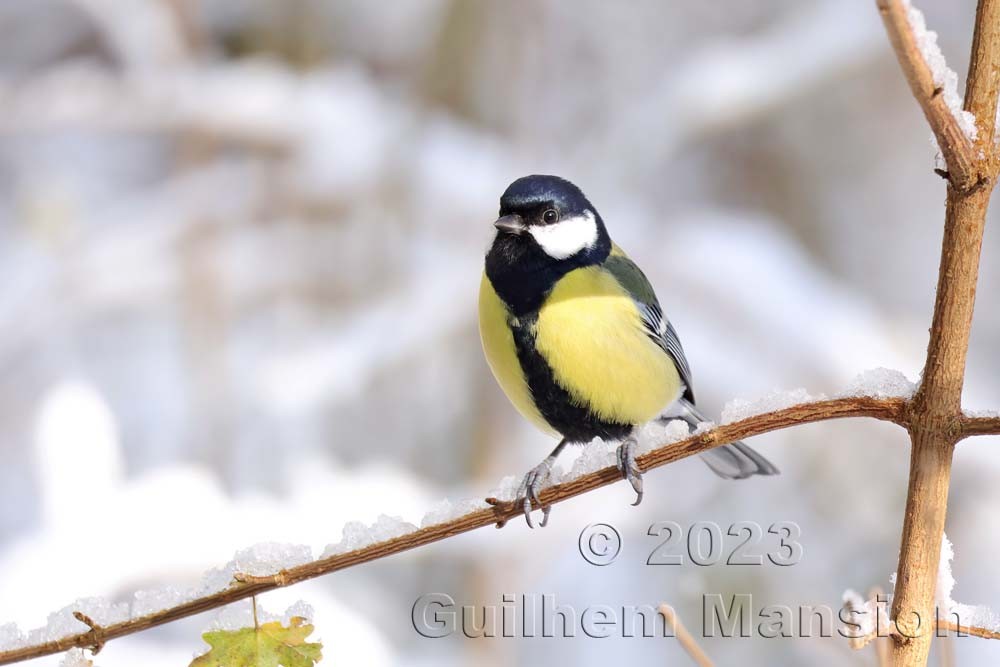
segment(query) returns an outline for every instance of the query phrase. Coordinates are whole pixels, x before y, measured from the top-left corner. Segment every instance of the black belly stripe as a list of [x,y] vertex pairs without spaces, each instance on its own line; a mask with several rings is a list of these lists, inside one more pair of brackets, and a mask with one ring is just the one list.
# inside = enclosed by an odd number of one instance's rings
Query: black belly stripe
[[633,425],[602,421],[586,407],[575,403],[568,392],[555,380],[551,367],[536,348],[533,329],[537,314],[510,321],[517,355],[524,375],[536,406],[546,421],[570,442],[585,443],[596,437],[608,440],[622,439],[631,432]]

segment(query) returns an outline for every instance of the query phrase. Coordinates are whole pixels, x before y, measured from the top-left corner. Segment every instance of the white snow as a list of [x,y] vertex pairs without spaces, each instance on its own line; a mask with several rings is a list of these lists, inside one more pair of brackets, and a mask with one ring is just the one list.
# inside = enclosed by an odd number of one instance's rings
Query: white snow
[[193,597],[200,597],[213,594],[228,589],[234,582],[234,574],[241,573],[256,576],[267,576],[289,568],[313,561],[312,552],[310,546],[263,542],[238,551],[226,565],[210,570],[203,575],[201,583]]
[[977,134],[976,120],[973,114],[962,109],[962,100],[958,93],[958,75],[948,67],[937,41],[937,33],[927,29],[925,19],[921,11],[912,5],[911,0],[902,0],[907,10],[908,20],[924,59],[931,72],[935,85],[941,88],[943,99],[969,141],[975,141]]
[[392,515],[381,514],[370,529],[373,541],[377,543],[386,541],[415,531],[418,528],[413,524],[404,520],[400,517]]
[[940,555],[939,568],[936,587],[936,600],[938,605],[941,606],[943,611],[947,611],[954,603],[951,596],[955,583],[955,579],[953,575],[951,566],[954,555],[954,551],[953,546],[947,535],[943,535]]
[[17,627],[11,624],[0,627],[0,645],[12,648],[18,645],[32,645],[56,640],[90,630],[89,626],[73,616],[73,611],[78,611],[86,615],[96,624],[103,627],[126,621],[129,617],[129,605],[125,603],[115,603],[102,598],[93,597],[80,599],[49,615],[45,626],[30,630],[26,635],[21,635]]
[[[253,599],[236,602],[220,609],[211,620],[207,631],[224,630],[235,630],[254,626]],[[258,599],[256,613],[258,624],[279,621],[287,627],[290,623],[291,618],[296,617],[304,618],[307,622],[311,622],[314,617],[313,607],[304,601],[300,600],[288,607],[283,614],[279,615],[266,611]]]
[[322,559],[364,548],[376,543],[382,542],[416,531],[417,526],[398,517],[384,514],[380,514],[375,523],[368,525],[358,521],[351,521],[344,525],[340,542],[328,545],[319,557]]
[[[951,597],[956,581],[952,571],[952,562],[954,558],[954,548],[948,537],[944,534],[942,541],[938,575],[936,585],[936,602],[939,619],[951,622],[957,621],[961,626],[981,628],[995,632],[1000,632],[1000,614],[985,606],[979,605],[970,605],[956,602]],[[895,587],[898,574],[894,572],[890,577],[890,583]]]
[[[481,498],[471,498],[453,502],[448,499],[439,500],[423,517],[420,524],[423,527],[444,523],[464,515],[489,507]],[[513,493],[494,496],[502,500],[513,500]],[[503,479],[515,479],[512,475]]]
[[397,516],[390,516],[386,514],[380,514],[373,524],[369,525],[358,521],[348,521],[341,530],[340,542],[333,544],[328,544],[319,559],[327,558],[364,548],[418,530],[415,525]]
[[485,497],[493,497],[503,501],[513,501],[523,478],[513,475],[508,475],[501,479],[497,486],[488,493]]
[[20,647],[24,644],[24,636],[16,623],[5,623],[0,626],[0,651],[5,651]]
[[164,586],[156,588],[136,591],[133,595],[130,612],[131,619],[146,616],[165,609],[174,607],[189,601],[195,597],[195,591],[190,589],[180,589],[173,586]]
[[945,534],[942,540],[942,544],[936,590],[936,602],[939,608],[940,617],[946,620],[953,621],[957,618],[958,623],[963,626],[982,628],[1000,633],[1000,614],[985,606],[979,605],[968,605],[954,601],[951,596],[956,582],[952,570],[952,562],[954,558],[954,547]]
[[340,542],[328,545],[322,553],[320,558],[322,559],[360,549],[369,546],[375,542],[371,530],[368,525],[358,521],[349,521],[342,527],[342,534]]
[[81,649],[77,648],[73,648],[66,653],[60,663],[60,667],[94,667],[94,662],[87,658],[85,652]]
[[847,589],[843,594],[842,598],[844,606],[848,614],[848,620],[859,625],[858,630],[853,626],[845,626],[845,632],[849,632],[851,637],[860,638],[875,631],[876,620],[876,604],[872,601],[866,601],[863,596],[852,589]]
[[691,432],[686,422],[679,419],[674,419],[669,421],[655,421],[647,423],[640,428],[638,435],[637,455],[641,455],[668,444],[680,441],[690,436]]
[[836,396],[841,397],[860,397],[864,396],[879,398],[911,398],[916,389],[916,384],[908,379],[903,373],[897,370],[880,367],[862,372],[851,382],[845,391]]
[[699,435],[706,432],[710,431],[718,426],[714,421],[703,421],[698,423],[695,429],[691,434],[694,435]]
[[758,399],[750,400],[739,398],[734,399],[727,403],[723,409],[721,419],[722,424],[733,423],[756,415],[774,411],[797,405],[826,399],[824,395],[813,396],[803,388],[798,388],[791,390],[775,390]]
[[304,545],[283,544],[272,542],[265,542],[243,549],[236,553],[231,564],[235,571],[256,576],[264,576],[276,573],[282,570],[305,564],[313,560],[311,547]]
[[583,475],[614,465],[616,461],[616,451],[617,443],[610,443],[595,439],[583,446],[578,457],[574,460],[570,470],[563,475],[561,479],[566,481],[576,479]]

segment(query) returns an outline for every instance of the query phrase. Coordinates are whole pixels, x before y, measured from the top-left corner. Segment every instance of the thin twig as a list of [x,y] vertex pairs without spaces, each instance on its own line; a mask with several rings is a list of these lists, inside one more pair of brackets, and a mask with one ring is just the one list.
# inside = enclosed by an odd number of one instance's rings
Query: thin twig
[[88,647],[93,655],[97,655],[102,650],[104,643],[101,637],[102,629],[91,617],[79,611],[75,611],[71,614],[78,620],[86,625],[91,629],[86,635],[92,637],[92,641]]
[[946,635],[938,640],[938,654],[940,667],[956,667],[955,662],[953,638]]
[[670,605],[664,603],[659,606],[659,612],[663,615],[665,622],[672,628],[675,637],[682,647],[699,667],[714,667],[714,664],[683,624],[678,616]]
[[[858,651],[874,641],[880,666],[892,664],[887,650],[883,658],[881,646],[889,647],[882,641],[892,637],[905,639],[908,637],[890,617],[887,602],[881,589],[874,586],[869,593],[869,599],[868,603],[875,611],[875,626],[872,631],[864,635],[856,637],[849,637],[849,645]],[[938,632],[943,631],[989,639],[1000,639],[1000,632],[990,629],[976,626],[964,625],[946,620],[935,614],[934,630]],[[854,606],[849,602],[846,607],[851,610]]]
[[962,433],[963,437],[982,435],[1000,435],[1000,416],[992,417],[985,417],[965,416],[962,422]]
[[969,189],[978,181],[976,166],[976,153],[972,144],[959,125],[958,121],[946,103],[941,88],[936,85],[931,71],[921,52],[908,17],[908,12],[903,0],[876,0],[891,43],[914,96],[920,105],[935,136],[948,169],[948,178],[955,188],[962,191]]
[[986,639],[1000,639],[1000,632],[985,628],[974,626],[969,626],[957,624],[943,620],[937,623],[937,628],[943,630],[960,634],[968,635]]
[[[90,632],[67,636],[62,639],[0,652],[0,665],[62,652],[74,647],[94,646],[95,638],[102,643],[226,605],[271,590],[386,557],[479,528],[502,524],[522,513],[518,503],[497,500],[494,505],[439,524],[421,528],[411,533],[353,551],[328,557],[267,576],[236,575],[234,584],[225,590],[141,617],[103,627],[97,635]],[[869,417],[906,426],[907,402],[901,398],[848,397],[797,405],[726,424],[674,443],[667,444],[637,457],[637,466],[644,471],[705,451],[719,445],[795,425],[848,417]],[[546,505],[554,504],[621,480],[621,473],[614,467],[609,467],[545,489],[539,495],[539,500]]]
[[[956,624],[945,620],[936,621],[934,628],[938,631],[952,632],[961,635],[973,636],[985,639],[1000,639],[1000,632],[986,628]],[[851,639],[851,648],[859,649],[885,635],[879,635],[877,631],[873,631],[863,636]],[[897,627],[895,623],[891,623],[889,627],[888,636],[902,638],[907,638]]]

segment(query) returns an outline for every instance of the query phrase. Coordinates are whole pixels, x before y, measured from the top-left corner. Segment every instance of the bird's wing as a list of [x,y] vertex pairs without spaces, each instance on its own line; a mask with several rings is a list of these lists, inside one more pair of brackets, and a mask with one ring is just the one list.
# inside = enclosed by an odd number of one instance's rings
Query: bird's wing
[[675,329],[663,314],[652,286],[641,270],[618,246],[614,245],[611,254],[605,262],[604,267],[631,296],[640,311],[647,335],[673,359],[685,388],[683,397],[693,404],[694,400],[690,368]]

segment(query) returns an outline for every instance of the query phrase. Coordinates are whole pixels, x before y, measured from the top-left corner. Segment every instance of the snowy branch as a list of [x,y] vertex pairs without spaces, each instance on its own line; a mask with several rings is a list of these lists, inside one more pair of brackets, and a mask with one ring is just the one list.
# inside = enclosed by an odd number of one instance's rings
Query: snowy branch
[[[954,75],[947,67],[934,42],[925,29],[922,16],[907,0],[876,0],[891,43],[912,91],[923,111],[934,134],[948,169],[948,178],[956,189],[965,191],[978,183],[977,158],[973,143],[976,132],[975,120],[970,124],[963,116],[963,111],[959,105],[955,84],[947,80]],[[917,30],[914,19],[919,21],[920,35]],[[947,90],[949,82],[952,90]],[[929,55],[936,56],[932,61]]]
[[963,421],[962,431],[963,437],[982,435],[1000,435],[1000,414],[996,415],[984,416],[966,415]]
[[[859,609],[857,604],[853,604],[849,601],[844,605],[849,613],[874,614],[878,620],[868,624],[867,632],[858,636],[849,637],[849,646],[856,650],[862,649],[872,642],[880,638],[896,637],[905,640],[909,638],[889,617],[889,611],[886,607],[886,599],[880,595],[876,595],[862,605],[863,609]],[[965,635],[988,639],[1000,639],[1000,632],[991,628],[957,623],[947,620],[944,616],[935,619],[933,630],[939,637],[941,632],[953,632],[961,636]]]
[[[486,500],[491,506],[358,549],[329,556],[265,576],[236,574],[234,583],[224,590],[146,615],[101,627],[94,625],[89,631],[64,637],[60,639],[0,652],[0,665],[62,652],[74,647],[93,648],[102,646],[109,641],[213,609],[275,589],[383,558],[490,525],[502,526],[510,519],[522,514],[520,503],[492,498]],[[879,398],[864,396],[851,396],[796,405],[751,416],[736,422],[721,425],[679,441],[671,442],[637,457],[638,466],[643,472],[703,452],[719,445],[795,425],[847,417],[869,417],[906,426],[907,400],[899,397]],[[538,498],[543,504],[554,504],[621,480],[621,473],[613,465],[544,489]]]

